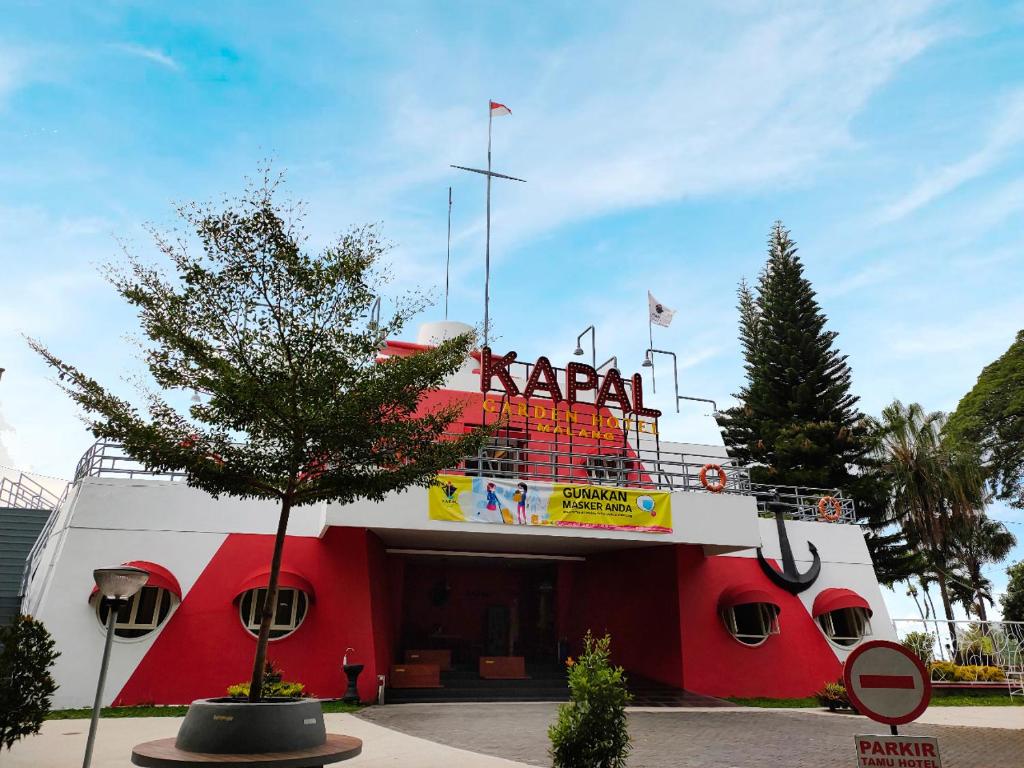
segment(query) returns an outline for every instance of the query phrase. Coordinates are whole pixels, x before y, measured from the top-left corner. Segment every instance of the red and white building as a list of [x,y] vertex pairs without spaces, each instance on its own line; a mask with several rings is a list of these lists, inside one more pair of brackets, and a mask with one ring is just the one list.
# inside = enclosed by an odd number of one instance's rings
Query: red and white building
[[[692,445],[659,433],[657,416],[642,405],[642,380],[578,365],[537,373],[545,361],[503,364],[497,352],[488,359],[476,352],[434,397],[465,403],[457,431],[506,415],[506,422],[489,448],[452,469],[435,488],[397,492],[380,503],[320,504],[292,510],[270,656],[285,675],[319,697],[340,697],[345,687],[341,658],[366,665],[358,684],[364,700],[376,699],[379,679],[390,689],[433,679],[434,670],[416,665],[426,659],[444,667],[448,655],[457,672],[439,671],[440,686],[457,674],[473,676],[489,662],[511,674],[558,667],[578,649],[585,630],[611,633],[614,659],[636,678],[712,696],[804,696],[841,677],[841,663],[864,636],[895,640],[861,530],[853,521],[853,502],[830,490],[778,488],[777,505],[787,513],[783,529],[767,509],[768,489],[751,487],[745,470],[730,461],[722,445]],[[100,566],[130,562],[151,571],[150,582],[120,617],[106,690],[108,704],[179,703],[223,694],[227,686],[248,679],[278,513],[275,503],[210,497],[177,478],[149,473],[108,445],[97,444],[83,458],[66,499],[52,517],[29,560],[23,610],[43,620],[58,644],[56,708],[91,704],[105,632],[91,571]],[[548,515],[560,498],[600,498],[602,488],[622,512],[590,518],[587,510]],[[391,342],[381,356],[407,355],[467,326],[434,322],[421,328],[418,344]],[[470,515],[438,515],[438,505],[492,488]],[[796,593],[771,577],[767,568],[785,571],[817,576]],[[707,463],[721,466],[726,487],[711,493],[699,477]],[[635,525],[639,508],[660,516],[656,526]],[[713,489],[720,475],[714,466],[703,474]],[[792,545],[787,565],[780,529]],[[517,507],[529,485],[530,506]]]

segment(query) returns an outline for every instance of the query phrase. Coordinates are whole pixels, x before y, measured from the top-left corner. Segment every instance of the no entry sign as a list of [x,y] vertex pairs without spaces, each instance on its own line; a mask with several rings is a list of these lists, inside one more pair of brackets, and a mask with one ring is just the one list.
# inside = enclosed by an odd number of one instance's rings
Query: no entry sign
[[848,697],[860,712],[876,721],[892,725],[901,725],[917,719],[927,707],[931,696],[930,674],[916,654],[896,643],[888,641],[871,641],[859,646],[847,659],[844,670],[844,681]]

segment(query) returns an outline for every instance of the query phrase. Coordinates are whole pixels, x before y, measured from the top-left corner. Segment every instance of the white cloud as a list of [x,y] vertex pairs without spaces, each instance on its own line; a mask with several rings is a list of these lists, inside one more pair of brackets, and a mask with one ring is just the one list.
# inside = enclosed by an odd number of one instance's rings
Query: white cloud
[[880,215],[880,221],[891,222],[906,216],[992,170],[1012,150],[1024,140],[1024,88],[1007,97],[998,115],[989,128],[988,134],[982,146],[963,159],[939,168],[922,180],[903,196],[885,208]]
[[[495,168],[528,179],[528,185],[496,183],[495,232],[503,234],[503,248],[571,221],[691,197],[758,193],[776,186],[801,183],[833,155],[854,147],[849,125],[871,96],[905,63],[946,34],[923,19],[924,5],[882,4],[868,12],[859,3],[844,7],[831,4],[749,18],[739,31],[705,36],[691,34],[699,17],[668,19],[631,10],[607,36],[574,42],[541,58],[525,60],[520,82],[510,82],[493,95],[512,106],[514,116],[494,122]],[[403,170],[402,181],[439,181],[454,177],[437,156],[470,165],[481,162],[485,113],[450,105],[494,91],[488,71],[469,64],[455,69],[447,56],[439,64],[454,73],[449,79],[428,65],[416,72],[403,72],[392,88],[401,107],[392,131],[393,143],[412,159],[413,170]],[[436,82],[445,82],[445,92],[439,96]],[[456,48],[449,57],[469,56]]]
[[124,53],[151,61],[172,70],[178,71],[182,70],[180,64],[168,54],[158,49],[130,43],[113,44],[114,48]]

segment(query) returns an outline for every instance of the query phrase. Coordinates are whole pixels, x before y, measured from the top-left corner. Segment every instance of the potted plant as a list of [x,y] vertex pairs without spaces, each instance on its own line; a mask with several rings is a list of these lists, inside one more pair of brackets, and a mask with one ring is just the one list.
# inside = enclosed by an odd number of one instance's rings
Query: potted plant
[[[194,703],[181,730],[187,744],[202,743],[207,752],[253,752],[251,741],[283,751],[324,729],[318,703],[300,698],[263,698],[264,669],[289,517],[293,509],[308,504],[382,499],[388,494],[414,485],[427,486],[439,471],[478,451],[490,433],[481,428],[456,437],[445,436],[462,406],[422,407],[424,397],[464,363],[475,340],[467,333],[411,356],[378,361],[379,350],[427,303],[415,293],[397,301],[393,316],[381,320],[374,308],[379,288],[388,276],[382,261],[387,249],[372,226],[352,230],[315,254],[307,251],[301,206],[279,200],[280,179],[264,171],[261,179],[222,207],[194,204],[178,208],[186,233],[152,234],[169,271],[129,254],[127,266],[106,271],[114,288],[137,312],[146,344],[144,361],[158,389],[147,394],[144,410],[122,398],[33,339],[28,342],[59,374],[59,386],[84,410],[95,437],[119,442],[130,456],[153,470],[184,472],[189,485],[220,495],[271,500],[279,505],[279,516],[247,699],[226,698]],[[316,728],[303,726],[315,708]],[[176,406],[193,396],[187,410]]]

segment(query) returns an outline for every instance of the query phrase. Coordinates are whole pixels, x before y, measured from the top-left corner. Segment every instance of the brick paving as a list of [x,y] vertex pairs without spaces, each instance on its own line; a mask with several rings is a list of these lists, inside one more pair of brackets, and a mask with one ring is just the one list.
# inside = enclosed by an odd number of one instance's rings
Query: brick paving
[[[742,711],[696,711],[630,712],[629,725],[634,747],[629,763],[632,768],[674,768],[685,766],[712,768],[781,764],[789,768],[854,765],[854,735],[861,733],[887,733],[889,728],[862,718],[794,711],[750,708]],[[359,715],[380,725],[447,745],[540,766],[551,765],[547,755],[547,728],[557,712],[557,704],[476,704],[424,704],[371,707]],[[1011,768],[1024,764],[1024,730],[922,725],[901,726],[900,734],[938,737],[943,768]]]

